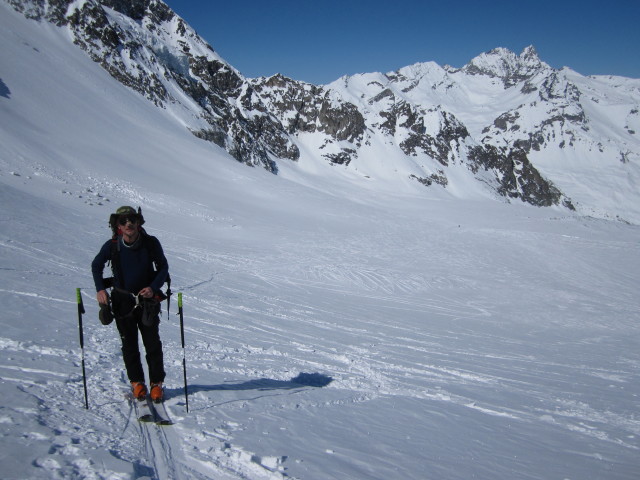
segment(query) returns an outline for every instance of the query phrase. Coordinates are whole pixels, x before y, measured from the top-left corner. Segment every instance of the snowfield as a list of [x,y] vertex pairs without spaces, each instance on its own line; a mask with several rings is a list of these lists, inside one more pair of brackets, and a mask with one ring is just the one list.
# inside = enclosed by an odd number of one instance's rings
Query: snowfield
[[[0,307],[0,477],[8,479],[434,479],[636,480],[640,473],[640,226],[584,217],[559,208],[542,209],[471,194],[458,199],[443,189],[424,189],[415,182],[396,192],[336,166],[315,163],[304,153],[298,163],[280,164],[279,176],[240,164],[219,148],[188,134],[170,109],[162,110],[120,85],[53,26],[29,21],[0,1]],[[138,423],[125,396],[128,390],[116,327],[100,325],[89,263],[109,236],[108,217],[120,205],[142,206],[148,232],[159,237],[168,259],[175,292],[183,292],[186,348],[181,347],[176,295],[160,324],[165,353],[167,407],[175,425],[167,427]],[[75,288],[81,288],[86,312],[83,318],[89,409],[84,408]],[[187,361],[189,413],[185,403],[182,366],[183,353]]]

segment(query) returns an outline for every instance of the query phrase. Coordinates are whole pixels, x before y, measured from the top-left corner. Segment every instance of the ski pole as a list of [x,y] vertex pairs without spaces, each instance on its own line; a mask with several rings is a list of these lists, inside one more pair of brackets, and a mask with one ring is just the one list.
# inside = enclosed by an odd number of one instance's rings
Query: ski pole
[[185,344],[184,337],[183,309],[182,294],[180,291],[178,294],[178,305],[180,320],[181,341],[182,345],[183,357],[183,368],[184,384],[184,388],[186,407],[186,411],[189,412],[187,380],[186,367]]
[[85,408],[88,409],[88,399],[85,366],[84,344],[83,333],[83,327],[82,316],[85,312],[82,300],[81,293],[81,289],[77,287],[76,292],[78,311],[79,333],[81,352],[81,357],[82,369],[84,392],[85,404]]

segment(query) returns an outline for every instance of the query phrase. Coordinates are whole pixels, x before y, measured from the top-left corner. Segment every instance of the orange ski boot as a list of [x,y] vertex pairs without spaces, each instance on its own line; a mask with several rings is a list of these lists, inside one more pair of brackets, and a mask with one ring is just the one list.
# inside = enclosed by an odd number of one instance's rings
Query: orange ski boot
[[163,389],[162,386],[162,382],[157,382],[159,383],[152,383],[150,392],[151,400],[155,403],[159,403],[163,401],[164,395]]
[[131,382],[133,393],[133,397],[138,400],[143,400],[146,398],[147,394],[147,388],[144,382]]

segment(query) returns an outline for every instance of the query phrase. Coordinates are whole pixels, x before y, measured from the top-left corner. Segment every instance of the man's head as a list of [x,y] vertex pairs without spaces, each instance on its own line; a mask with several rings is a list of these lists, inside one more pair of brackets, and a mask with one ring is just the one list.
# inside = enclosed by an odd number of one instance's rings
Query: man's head
[[142,215],[131,206],[121,206],[116,210],[115,214],[118,220],[118,225],[125,226],[129,222],[137,226],[143,224]]
[[138,231],[140,226],[144,224],[144,219],[139,209],[137,210],[130,206],[121,206],[111,215],[109,223],[115,235],[121,235],[127,233],[131,235]]

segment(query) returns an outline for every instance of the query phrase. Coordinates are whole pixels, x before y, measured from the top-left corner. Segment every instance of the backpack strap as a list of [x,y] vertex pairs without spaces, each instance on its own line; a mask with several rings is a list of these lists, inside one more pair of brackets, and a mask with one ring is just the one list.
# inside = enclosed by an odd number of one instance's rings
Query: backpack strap
[[[157,239],[148,235],[144,228],[141,228],[141,235],[143,235],[143,248],[147,248],[151,256],[154,267],[156,271],[158,270],[157,261],[158,256],[156,246],[158,243]],[[170,299],[172,294],[171,287],[171,277],[169,272],[167,272],[167,276],[165,282],[167,285],[167,289],[165,293],[161,293],[160,298],[157,298],[158,301],[167,300],[167,319],[169,319],[170,305]]]
[[[120,245],[119,238],[116,232],[113,233],[110,248],[110,260],[113,278],[117,279],[121,279],[120,264]],[[140,228],[141,241],[142,243],[140,247],[147,249],[152,260],[154,269],[158,271],[157,262],[157,255],[156,242],[152,241],[150,235],[142,228]],[[167,300],[167,317],[169,320],[170,300],[172,294],[171,287],[171,278],[169,273],[167,273],[167,277],[165,281],[167,288],[166,292],[156,296],[156,300],[161,301],[165,299]],[[105,284],[113,285],[113,279],[105,279]]]
[[110,264],[112,272],[112,276],[107,278],[103,278],[103,282],[105,289],[111,288],[115,288],[115,279],[121,278],[120,273],[119,251],[119,247],[117,235],[113,235],[110,245],[110,255],[107,263]]

